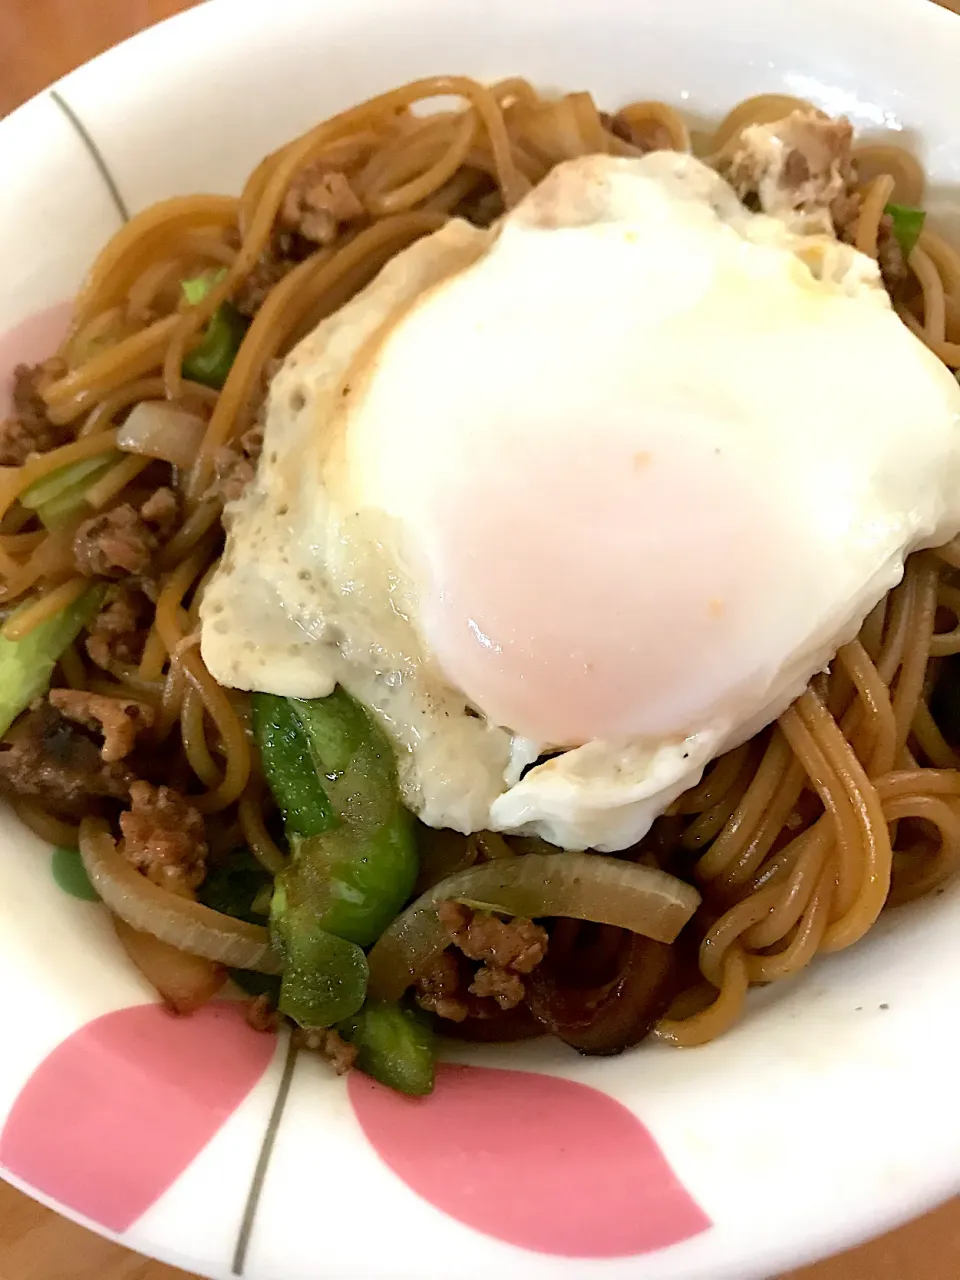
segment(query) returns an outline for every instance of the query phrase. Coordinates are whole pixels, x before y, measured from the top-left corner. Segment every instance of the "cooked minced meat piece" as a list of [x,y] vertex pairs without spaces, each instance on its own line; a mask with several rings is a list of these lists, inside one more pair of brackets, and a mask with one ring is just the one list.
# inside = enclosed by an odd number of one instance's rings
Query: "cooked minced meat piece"
[[879,220],[877,239],[878,261],[885,286],[892,297],[896,294],[909,277],[906,261],[899,241],[894,231],[893,220],[889,214],[884,213]]
[[50,360],[38,365],[19,364],[14,370],[12,392],[13,414],[0,423],[0,466],[21,466],[31,454],[45,452],[64,443],[69,437],[69,429],[52,423],[47,416],[47,407],[40,392],[42,384],[65,371],[65,366],[58,360]]
[[125,503],[108,512],[88,519],[80,525],[74,538],[73,548],[74,558],[78,571],[85,576],[118,577],[123,575],[144,573],[150,566],[152,555],[158,547],[157,538],[131,504]]
[[214,479],[206,495],[226,503],[239,498],[254,477],[263,442],[264,432],[262,425],[257,424],[242,435],[239,441],[224,446],[217,450],[214,461]]
[[416,985],[416,1000],[421,1007],[448,1021],[461,1022],[466,1019],[470,1011],[462,992],[463,985],[460,964],[455,953],[447,949],[434,958],[421,973]]
[[120,815],[120,826],[124,838],[122,848],[125,857],[152,881],[174,892],[188,895],[202,883],[206,873],[207,844],[203,818],[194,806],[178,792],[167,786],[154,787],[145,781],[136,781],[130,787],[131,808]]
[[45,701],[36,705],[16,726],[14,741],[0,746],[0,789],[13,796],[34,800],[64,818],[78,819],[96,810],[99,799],[123,800],[128,794],[135,777],[121,762],[104,760],[97,742],[65,718],[56,707]]
[[365,214],[363,205],[354,192],[346,175],[321,161],[304,169],[295,176],[284,198],[280,212],[280,226],[320,245],[328,245],[334,241],[342,225],[364,218]]
[[139,662],[149,629],[149,620],[152,614],[151,601],[140,587],[123,583],[108,587],[101,611],[89,627],[85,644],[88,655],[100,667],[108,670],[113,661],[128,664]]
[[[889,294],[894,297],[906,281],[909,275],[900,243],[895,233],[892,216],[884,212],[880,219],[877,231],[877,258],[884,284]],[[862,200],[860,192],[850,192],[834,201],[830,210],[837,238],[849,244],[856,244]]]
[[140,506],[140,517],[162,540],[168,537],[176,524],[178,515],[178,501],[172,489],[163,486],[156,489]]
[[469,959],[478,960],[492,968],[507,969],[519,974],[529,974],[543,958],[546,953],[548,938],[547,931],[529,919],[517,917],[504,920],[487,912],[475,912],[460,903],[446,901],[438,905],[439,918],[451,940]]
[[492,967],[484,965],[477,972],[468,989],[470,993],[482,998],[493,998],[502,1010],[509,1010],[515,1008],[523,1001],[525,994],[525,985],[520,975],[505,968]]
[[279,1024],[280,1018],[268,995],[264,993],[248,1001],[246,1008],[246,1021],[251,1028],[257,1031],[265,1033],[275,1031]]
[[[529,974],[545,957],[548,940],[546,930],[528,919],[518,917],[505,920],[486,912],[476,912],[456,902],[447,901],[439,904],[437,913],[453,945],[432,961],[419,976],[415,993],[418,1005],[449,1021],[462,1022],[469,1016],[490,1016],[493,1001],[502,1011],[516,1008],[526,995],[523,975]],[[469,961],[481,962],[471,975]]]
[[763,212],[776,216],[795,214],[830,213],[832,208],[852,192],[856,177],[852,157],[853,128],[845,118],[828,119],[811,110],[796,110],[783,119],[767,124],[754,124],[743,129],[729,154],[718,157],[717,167],[742,199],[756,201]]
[[232,300],[233,304],[240,313],[248,317],[253,317],[260,308],[270,292],[296,265],[296,261],[283,255],[271,247],[264,251],[248,275],[245,276]]
[[849,190],[831,202],[830,211],[835,232],[839,239],[852,244],[855,240],[862,202],[862,195],[857,190]]
[[154,717],[152,709],[144,703],[128,698],[115,697],[71,689],[54,689],[49,696],[50,703],[68,719],[101,734],[103,738],[101,757],[105,762],[114,762],[125,758],[132,750],[138,734],[152,725]]
[[299,1042],[306,1049],[317,1052],[331,1064],[338,1075],[343,1075],[352,1069],[356,1062],[358,1051],[355,1045],[348,1042],[333,1028],[303,1028],[299,1034]]

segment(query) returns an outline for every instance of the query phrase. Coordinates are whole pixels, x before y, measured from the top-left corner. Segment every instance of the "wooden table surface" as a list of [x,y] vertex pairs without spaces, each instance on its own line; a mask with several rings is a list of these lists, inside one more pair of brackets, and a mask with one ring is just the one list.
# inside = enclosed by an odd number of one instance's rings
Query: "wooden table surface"
[[[0,0],[0,117],[54,79],[136,31],[190,6],[197,0]],[[186,1274],[146,1260],[90,1234],[0,1183],[0,1280],[191,1280]],[[861,1248],[794,1273],[781,1280],[957,1280],[960,1275],[960,1202],[959,1198],[916,1221]],[[959,12],[960,0],[938,0]]]

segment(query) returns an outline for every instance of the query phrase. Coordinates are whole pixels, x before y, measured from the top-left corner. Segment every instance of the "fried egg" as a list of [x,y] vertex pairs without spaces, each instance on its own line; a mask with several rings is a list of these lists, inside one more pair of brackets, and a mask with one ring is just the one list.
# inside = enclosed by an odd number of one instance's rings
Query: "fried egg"
[[340,683],[376,714],[397,747],[403,799],[430,826],[538,834],[562,847],[614,850],[633,844],[714,757],[751,736],[786,708],[900,578],[907,553],[946,541],[960,530],[960,389],[948,370],[906,329],[892,309],[874,261],[827,235],[800,234],[779,221],[747,210],[717,173],[689,156],[661,151],[639,159],[592,156],[562,164],[490,231],[455,220],[396,256],[356,298],[320,324],[288,357],[270,389],[263,456],[251,487],[229,510],[227,551],[202,600],[202,654],[222,684],[303,697],[323,696]]

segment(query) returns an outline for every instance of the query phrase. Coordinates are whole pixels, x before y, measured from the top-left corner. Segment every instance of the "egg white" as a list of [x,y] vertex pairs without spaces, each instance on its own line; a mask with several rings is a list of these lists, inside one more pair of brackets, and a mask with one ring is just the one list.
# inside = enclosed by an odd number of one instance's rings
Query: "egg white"
[[689,156],[661,152],[636,160],[594,156],[563,164],[491,232],[455,221],[398,255],[361,294],[318,327],[288,358],[271,389],[263,455],[255,482],[229,513],[228,549],[202,603],[203,659],[222,684],[306,697],[324,696],[339,682],[377,714],[397,746],[403,798],[429,825],[535,833],[566,847],[625,848],[717,756],[779,715],[900,577],[909,551],[948,540],[960,529],[960,388],[893,313],[874,262],[825,235],[799,235],[776,220],[747,212],[716,173]]

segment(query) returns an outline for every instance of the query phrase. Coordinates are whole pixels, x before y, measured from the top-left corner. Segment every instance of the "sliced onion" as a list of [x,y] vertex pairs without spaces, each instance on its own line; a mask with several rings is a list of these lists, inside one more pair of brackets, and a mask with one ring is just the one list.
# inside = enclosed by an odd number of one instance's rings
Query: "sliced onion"
[[[542,964],[537,966],[527,980],[527,1001],[532,1014],[546,1031],[587,1054],[613,1054],[640,1042],[665,1012],[679,991],[684,967],[676,947],[634,933],[626,943],[616,972],[610,980],[594,987],[581,988],[563,982],[551,957],[553,946]],[[575,950],[569,959],[575,964]]]
[[162,460],[182,468],[189,468],[195,461],[206,430],[206,423],[201,417],[182,408],[160,401],[142,401],[135,406],[118,432],[117,443],[121,450]]
[[398,999],[429,962],[450,942],[438,917],[437,905],[444,900],[460,901],[475,908],[529,918],[568,917],[618,926],[661,942],[672,942],[700,904],[700,894],[690,885],[658,869],[592,853],[531,854],[485,863],[444,879],[416,900],[384,933],[369,955],[371,994],[384,999]]
[[80,823],[79,849],[88,876],[107,907],[134,929],[147,933],[189,954],[204,957],[230,967],[269,973],[281,973],[282,961],[271,946],[269,934],[265,927],[241,921],[194,901],[180,897],[156,885],[130,865],[120,853],[106,823],[99,819],[86,818]]
[[203,957],[187,953],[147,933],[134,929],[118,917],[114,917],[113,922],[118,939],[131,960],[174,1012],[184,1015],[194,1012],[210,1001],[224,985],[228,975],[225,967]]

